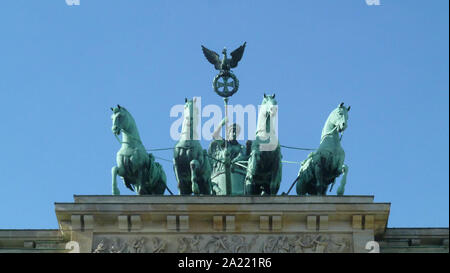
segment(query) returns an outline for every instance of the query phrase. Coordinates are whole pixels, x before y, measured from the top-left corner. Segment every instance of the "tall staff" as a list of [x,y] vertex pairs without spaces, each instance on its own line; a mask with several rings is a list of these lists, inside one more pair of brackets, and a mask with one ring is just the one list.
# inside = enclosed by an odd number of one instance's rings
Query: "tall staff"
[[[225,56],[221,59],[219,58],[219,54],[202,46],[202,51],[209,62],[214,65],[215,69],[220,71],[215,77],[213,81],[213,88],[216,93],[224,99],[225,115],[226,118],[228,117],[228,104],[229,98],[238,91],[239,86],[239,82],[236,76],[231,72],[231,68],[237,67],[238,63],[241,59],[243,55],[246,44],[246,42],[231,53],[231,59],[227,58],[227,51],[225,47],[221,53]],[[228,119],[226,119],[225,130],[225,161],[224,159],[226,182],[226,187],[227,195],[232,195],[231,170],[231,164],[230,153],[227,148],[228,136]]]

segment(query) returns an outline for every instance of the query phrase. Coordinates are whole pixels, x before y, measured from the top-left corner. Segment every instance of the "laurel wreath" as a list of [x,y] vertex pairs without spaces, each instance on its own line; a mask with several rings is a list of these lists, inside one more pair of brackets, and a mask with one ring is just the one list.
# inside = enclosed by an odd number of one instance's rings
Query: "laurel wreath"
[[[213,81],[213,88],[214,90],[219,96],[224,97],[229,97],[231,96],[238,91],[239,85],[239,81],[236,76],[232,73],[228,71],[224,71],[216,75]],[[230,78],[233,80],[234,84],[234,88],[230,91],[226,92],[224,91],[220,91],[218,85],[218,80],[221,78],[226,78],[226,77]]]

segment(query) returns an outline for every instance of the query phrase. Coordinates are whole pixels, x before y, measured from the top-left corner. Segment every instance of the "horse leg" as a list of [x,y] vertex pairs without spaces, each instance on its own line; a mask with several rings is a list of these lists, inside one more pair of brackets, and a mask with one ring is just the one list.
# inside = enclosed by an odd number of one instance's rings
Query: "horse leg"
[[324,188],[324,183],[325,183],[322,173],[322,167],[318,164],[317,163],[314,167],[315,175],[316,180],[315,191],[317,195],[322,195],[324,194],[323,187],[326,191],[326,186]]
[[[300,177],[300,178],[296,178],[298,179],[297,183],[296,188],[297,195],[301,195],[299,196],[305,195],[309,192],[307,192],[306,182]],[[300,176],[300,174],[298,175]]]
[[136,181],[135,187],[135,191],[137,195],[145,195],[150,193],[148,192],[145,186],[145,182],[143,178],[142,171],[140,170],[138,170],[138,175]]
[[255,189],[254,180],[254,176],[256,169],[256,152],[252,152],[248,161],[248,165],[247,170],[245,181],[245,192],[247,195],[251,195],[256,194]]
[[161,165],[160,164],[155,162],[155,166],[157,169],[157,175],[158,179],[154,179],[156,184],[153,191],[151,192],[154,194],[164,194],[164,193],[166,189],[167,182],[167,178],[165,173]]
[[119,189],[117,185],[117,176],[119,168],[116,166],[115,165],[112,169],[112,194],[115,195],[120,195],[120,193]]
[[181,195],[188,195],[192,193],[189,188],[184,184],[186,184],[185,181],[183,181],[181,176],[180,175],[178,171],[178,167],[174,158],[173,161],[173,168],[178,184],[179,191]]
[[211,195],[212,193],[211,171],[212,167],[211,168],[211,163],[208,157],[207,156],[207,151],[205,150],[203,150],[203,157],[202,172],[202,176],[203,182],[202,180],[204,187],[203,194]]
[[344,164],[343,163],[342,170],[343,176],[340,182],[340,185],[337,190],[337,194],[338,196],[342,196],[343,195],[345,190],[346,180],[348,172],[348,166]]
[[166,189],[167,183],[166,179],[167,181],[166,175],[162,169],[161,171],[160,178],[157,183],[158,183],[156,190],[155,189],[154,194],[158,194],[163,195]]
[[204,173],[205,174],[202,174],[200,178],[201,178],[200,185],[200,194],[208,195],[212,195],[213,190],[212,189],[212,185],[210,177],[210,174],[208,175]]
[[311,162],[311,159],[304,164],[308,164],[305,169],[301,166],[296,179],[297,184],[296,185],[296,189],[297,195],[303,196],[304,195],[311,194],[308,189],[308,186],[310,186],[314,183],[311,183],[315,180],[310,178],[313,178],[311,177],[313,173]]
[[272,173],[272,176],[270,186],[270,190],[269,194],[272,195],[276,195],[279,189],[281,180],[282,172],[282,164],[280,159],[279,162],[275,164],[277,164],[275,172]]
[[211,194],[214,195],[224,195],[220,193],[223,191],[220,188],[217,183],[212,183],[212,190]]
[[199,181],[199,177],[197,174],[199,163],[197,160],[193,160],[190,162],[191,176],[192,192],[196,195],[200,194]]

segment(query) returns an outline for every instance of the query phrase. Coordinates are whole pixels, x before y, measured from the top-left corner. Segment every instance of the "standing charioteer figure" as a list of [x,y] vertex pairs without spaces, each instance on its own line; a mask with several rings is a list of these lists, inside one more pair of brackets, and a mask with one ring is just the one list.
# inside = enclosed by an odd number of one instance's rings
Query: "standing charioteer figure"
[[250,153],[249,144],[252,142],[247,142],[247,147],[242,146],[238,141],[237,138],[240,132],[240,126],[235,123],[228,127],[226,140],[221,137],[221,132],[223,127],[227,123],[228,119],[226,116],[212,134],[213,140],[209,145],[208,154],[211,159],[212,170],[211,177],[211,181],[213,189],[215,195],[227,195],[226,188],[226,179],[223,178],[226,173],[226,170],[224,162],[225,154],[228,153],[231,161],[231,181],[232,195],[244,195],[244,181],[246,173],[246,168],[245,164],[247,163]]

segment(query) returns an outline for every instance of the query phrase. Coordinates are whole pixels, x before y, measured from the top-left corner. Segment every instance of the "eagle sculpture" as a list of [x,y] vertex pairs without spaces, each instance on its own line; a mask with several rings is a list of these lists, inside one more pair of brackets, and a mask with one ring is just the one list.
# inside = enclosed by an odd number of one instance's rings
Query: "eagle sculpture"
[[228,72],[232,68],[233,68],[237,67],[238,63],[241,59],[243,55],[246,44],[246,42],[243,42],[245,43],[231,53],[231,59],[227,59],[227,51],[225,47],[222,52],[224,56],[222,60],[219,59],[219,54],[213,51],[208,49],[202,45],[202,49],[203,53],[209,62],[214,65],[215,69],[223,72],[227,71]]

